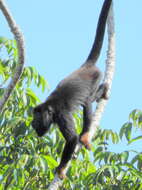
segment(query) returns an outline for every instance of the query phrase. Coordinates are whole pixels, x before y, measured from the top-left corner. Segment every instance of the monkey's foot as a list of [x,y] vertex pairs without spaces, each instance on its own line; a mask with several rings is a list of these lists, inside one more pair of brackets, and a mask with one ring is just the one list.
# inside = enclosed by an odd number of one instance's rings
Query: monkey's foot
[[92,147],[90,143],[90,139],[89,134],[87,131],[85,134],[81,135],[80,140],[80,142],[84,145],[86,149],[91,150],[91,146]]
[[102,98],[105,98],[103,99],[108,100],[109,99],[108,95],[107,91],[108,92],[109,87],[107,83],[105,83],[103,84],[104,90],[103,91]]
[[95,99],[97,103],[98,102],[101,100],[99,99],[103,99],[108,100],[109,98],[108,94],[108,90],[109,88],[108,83],[104,83],[100,85],[96,93],[94,101]]
[[61,167],[57,167],[56,170],[56,171],[58,175],[61,180],[65,179],[67,177],[65,173],[65,167],[59,168]]

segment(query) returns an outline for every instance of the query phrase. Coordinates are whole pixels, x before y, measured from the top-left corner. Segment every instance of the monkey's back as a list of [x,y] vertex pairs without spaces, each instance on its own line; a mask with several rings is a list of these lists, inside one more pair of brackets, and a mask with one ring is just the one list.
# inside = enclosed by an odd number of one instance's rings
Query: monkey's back
[[81,68],[77,70],[67,77],[61,81],[51,95],[52,98],[54,98],[54,102],[56,101],[59,106],[70,111],[73,111],[78,108],[79,105],[83,106],[92,93],[92,91],[95,91],[95,86],[97,86],[98,80],[99,79],[100,81],[101,73],[96,67],[91,68],[87,68],[81,67]]

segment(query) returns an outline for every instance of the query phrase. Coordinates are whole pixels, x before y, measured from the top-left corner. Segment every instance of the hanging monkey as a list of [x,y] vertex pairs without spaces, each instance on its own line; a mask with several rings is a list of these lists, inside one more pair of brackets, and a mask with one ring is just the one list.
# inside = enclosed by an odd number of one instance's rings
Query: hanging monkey
[[[101,71],[96,67],[96,63],[100,54],[103,42],[107,18],[112,1],[113,0],[104,0],[103,6],[99,18],[96,33],[96,35],[93,46],[87,59],[85,63],[77,70],[61,81],[45,102],[35,107],[33,113],[33,118],[32,125],[35,130],[40,137],[44,135],[49,129],[52,123],[56,123],[58,126],[66,141],[66,143],[62,155],[61,161],[57,169],[57,173],[59,174],[60,178],[64,178],[64,169],[71,158],[74,152],[76,146],[79,141],[88,149],[90,149],[90,143],[88,133],[92,118],[92,102],[100,100],[96,98],[99,91],[103,89],[103,92],[100,98],[107,99],[107,93],[108,87],[106,83],[100,85],[101,77]],[[80,135],[78,136],[75,131],[74,123],[72,114],[79,106],[83,106],[83,129]]]

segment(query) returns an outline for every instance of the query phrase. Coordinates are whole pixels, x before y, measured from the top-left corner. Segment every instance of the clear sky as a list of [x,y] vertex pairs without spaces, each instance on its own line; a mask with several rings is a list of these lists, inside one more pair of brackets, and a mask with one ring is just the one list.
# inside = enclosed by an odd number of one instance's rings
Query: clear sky
[[[26,42],[26,65],[31,65],[37,68],[40,73],[46,78],[52,90],[55,88],[59,81],[82,64],[85,60],[91,48],[94,39],[97,21],[103,1],[104,0],[73,0],[69,1],[61,0],[60,1],[54,0],[46,0],[38,1],[32,0],[26,1],[12,0],[6,0],[7,3],[16,21],[20,26],[24,34]],[[111,96],[102,119],[101,126],[104,128],[110,128],[119,132],[120,127],[128,120],[128,116],[131,111],[136,108],[141,109],[142,107],[142,90],[141,85],[142,79],[142,36],[141,38],[142,30],[142,1],[140,0],[135,1],[125,0],[114,0],[115,21],[116,33],[116,69],[113,83]],[[6,22],[2,14],[0,12],[0,36],[4,36],[12,39],[12,36]],[[107,40],[107,34],[106,36],[100,58],[97,65],[104,69],[104,63],[106,58]],[[46,93],[40,94],[42,102],[49,95]],[[117,146],[117,150],[124,150],[123,142],[121,145]],[[111,148],[116,150],[116,146]],[[140,148],[140,145],[136,146]]]

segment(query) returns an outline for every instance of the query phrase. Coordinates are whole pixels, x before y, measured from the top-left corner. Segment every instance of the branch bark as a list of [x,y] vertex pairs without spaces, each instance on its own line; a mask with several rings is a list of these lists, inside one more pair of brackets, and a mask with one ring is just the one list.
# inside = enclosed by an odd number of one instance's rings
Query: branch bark
[[[110,96],[110,94],[112,83],[115,67],[115,38],[114,21],[113,4],[112,5],[110,9],[107,21],[108,39],[108,46],[106,64],[106,68],[104,78],[104,82],[108,84],[109,88],[108,92],[108,96]],[[97,105],[95,112],[93,113],[93,117],[90,130],[89,132],[90,136],[90,139],[92,139],[92,138],[96,132],[96,131],[98,127],[103,113],[107,102],[107,100],[101,99]],[[62,184],[62,180],[58,177],[57,173],[54,179],[51,183],[48,189],[49,190],[57,190]],[[81,146],[82,145],[78,144],[75,151],[77,153]],[[66,171],[68,170],[69,164],[68,165]]]
[[[104,83],[107,83],[108,85],[108,98],[110,95],[111,89],[113,77],[115,69],[115,29],[114,16],[113,7],[113,3],[112,3],[107,20],[107,24],[108,40],[108,48],[107,52],[106,67],[104,79]],[[108,101],[103,99],[101,99],[99,103],[97,105],[95,112],[94,112],[92,121],[89,133],[90,135],[90,139],[92,139],[92,138],[96,132],[99,126],[100,121],[102,117],[103,113],[105,109],[105,107]]]
[[25,47],[24,38],[22,32],[21,32],[19,27],[16,23],[10,12],[10,11],[6,5],[4,0],[0,0],[0,8],[7,21],[12,33],[13,33],[15,39],[17,43],[18,53],[18,62],[17,67],[16,67],[14,76],[12,77],[10,82],[5,90],[4,94],[0,101],[0,113],[4,107],[4,106],[11,94],[22,73],[25,60]]

